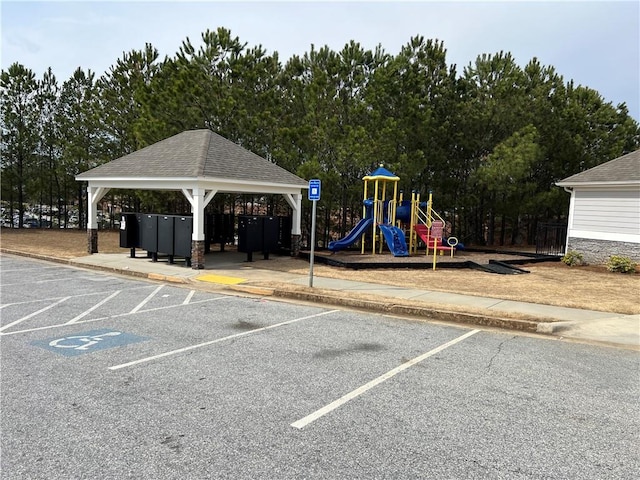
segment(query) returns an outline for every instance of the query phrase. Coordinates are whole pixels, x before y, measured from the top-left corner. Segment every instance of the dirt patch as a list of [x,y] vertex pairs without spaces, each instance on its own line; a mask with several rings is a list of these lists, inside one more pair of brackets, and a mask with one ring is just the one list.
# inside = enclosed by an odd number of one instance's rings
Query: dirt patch
[[[4,249],[65,259],[74,258],[88,255],[88,239],[86,230],[54,229],[13,229],[1,228],[0,233],[0,247]],[[118,253],[127,251],[119,247],[119,231],[98,231],[98,238],[100,253]]]
[[[409,270],[401,268],[391,269],[353,270],[316,264],[314,268],[314,276],[345,279],[429,290],[484,296],[500,299],[521,301],[626,314],[640,314],[640,273],[626,274],[608,272],[604,266],[569,267],[559,261],[521,266],[532,273],[519,275],[498,275],[466,269]],[[3,249],[67,259],[87,255],[87,235],[85,231],[70,230],[0,229],[0,245]],[[272,255],[269,260],[258,260],[253,262],[253,267],[308,275],[309,263],[302,259]],[[100,231],[98,240],[100,253],[122,253],[128,250],[119,247],[119,231]]]

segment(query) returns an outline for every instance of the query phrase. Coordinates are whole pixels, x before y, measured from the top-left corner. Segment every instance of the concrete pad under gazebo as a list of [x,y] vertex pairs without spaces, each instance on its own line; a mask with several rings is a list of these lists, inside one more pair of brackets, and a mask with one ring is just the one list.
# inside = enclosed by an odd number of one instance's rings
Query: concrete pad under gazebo
[[191,263],[193,269],[204,269],[205,234],[204,229],[204,209],[217,193],[281,194],[293,210],[292,223],[292,254],[298,254],[301,234],[301,210],[302,190],[308,188],[307,181],[207,129],[200,129],[182,132],[137,151],[77,175],[75,180],[87,182],[88,212],[87,232],[89,253],[98,253],[97,204],[111,188],[129,189],[181,191],[189,202],[193,216]]

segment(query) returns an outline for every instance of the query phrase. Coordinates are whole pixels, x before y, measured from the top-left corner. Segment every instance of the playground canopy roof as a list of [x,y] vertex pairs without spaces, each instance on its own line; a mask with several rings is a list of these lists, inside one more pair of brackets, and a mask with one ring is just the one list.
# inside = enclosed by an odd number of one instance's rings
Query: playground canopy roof
[[300,193],[301,189],[308,187],[308,182],[292,173],[221,136],[207,129],[184,131],[183,132],[75,176],[78,181],[90,181],[92,185],[110,188],[178,190],[191,187],[196,183],[208,189],[212,188],[219,192],[288,194]]
[[363,178],[364,181],[373,181],[377,180],[392,181],[399,181],[399,177],[398,177],[381,165],[376,170]]

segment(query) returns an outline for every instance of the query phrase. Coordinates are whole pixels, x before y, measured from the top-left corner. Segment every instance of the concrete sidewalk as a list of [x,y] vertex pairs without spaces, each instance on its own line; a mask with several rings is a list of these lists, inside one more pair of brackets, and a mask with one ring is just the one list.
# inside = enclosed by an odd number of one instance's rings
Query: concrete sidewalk
[[171,265],[165,259],[154,263],[141,251],[135,259],[124,253],[112,254],[97,254],[68,260],[70,265],[136,276],[166,282],[189,284],[195,288],[223,290],[258,295],[265,295],[370,310],[377,312],[436,320],[512,329],[554,335],[560,337],[623,347],[640,351],[640,315],[621,315],[617,313],[587,310],[444,292],[314,276],[313,288],[309,288],[309,276],[258,268],[260,262],[250,263],[244,261],[245,255],[232,252],[208,254],[206,260],[207,270],[194,270],[178,263]]

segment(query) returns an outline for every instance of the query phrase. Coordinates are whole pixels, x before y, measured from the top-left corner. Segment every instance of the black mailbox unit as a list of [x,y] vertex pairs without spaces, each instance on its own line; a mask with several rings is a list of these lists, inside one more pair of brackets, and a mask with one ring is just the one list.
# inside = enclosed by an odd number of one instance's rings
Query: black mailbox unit
[[152,255],[153,261],[157,261],[158,243],[158,215],[150,214],[143,214],[141,219],[140,232],[141,248],[145,250]]
[[269,259],[269,253],[274,253],[278,251],[278,245],[280,226],[279,218],[275,216],[265,216],[262,221],[263,225],[263,229],[262,233],[263,239],[262,251],[265,259]]
[[189,216],[175,216],[174,221],[174,255],[185,258],[186,266],[191,266],[192,230],[193,232],[193,217]]
[[238,252],[247,253],[247,261],[252,261],[252,253],[258,251],[262,251],[262,242],[263,238],[262,231],[262,227],[263,217],[255,216],[238,216]]
[[169,263],[173,264],[174,248],[174,216],[168,215],[159,215],[157,220],[158,224],[158,244],[157,248],[159,253],[163,253],[169,255]]
[[142,238],[141,228],[142,222],[142,218],[145,214],[138,212],[135,213],[135,214],[137,226],[137,231],[135,247],[137,248],[141,248],[142,242],[141,238]]
[[135,259],[135,248],[139,246],[139,235],[138,220],[135,213],[124,213],[121,215],[120,228],[120,248],[131,248],[131,257]]

